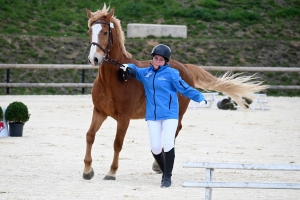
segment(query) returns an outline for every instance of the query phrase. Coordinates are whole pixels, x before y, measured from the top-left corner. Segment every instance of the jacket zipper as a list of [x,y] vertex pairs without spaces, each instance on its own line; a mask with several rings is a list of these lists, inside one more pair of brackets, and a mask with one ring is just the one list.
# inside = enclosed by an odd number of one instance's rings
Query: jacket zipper
[[172,97],[170,93],[170,95],[169,108],[170,111],[170,106],[172,101]]
[[155,93],[156,92],[155,89],[154,83],[157,71],[155,70],[154,76],[153,79],[153,88],[154,92],[153,92],[154,106],[154,117],[156,121],[156,106]]

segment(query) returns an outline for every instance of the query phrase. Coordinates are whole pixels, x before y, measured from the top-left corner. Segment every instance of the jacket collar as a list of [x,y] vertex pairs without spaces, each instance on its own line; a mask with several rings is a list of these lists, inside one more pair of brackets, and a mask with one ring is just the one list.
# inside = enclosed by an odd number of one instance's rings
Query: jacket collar
[[155,69],[152,64],[151,66],[150,66],[153,71],[159,71],[163,70],[171,66],[167,65],[169,64],[162,66],[158,67],[158,69],[156,70]]

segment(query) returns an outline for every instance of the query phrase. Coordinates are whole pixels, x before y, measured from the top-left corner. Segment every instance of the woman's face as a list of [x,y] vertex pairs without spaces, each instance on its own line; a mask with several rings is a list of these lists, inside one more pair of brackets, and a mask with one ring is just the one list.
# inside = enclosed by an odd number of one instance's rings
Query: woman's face
[[163,57],[159,55],[154,55],[152,59],[152,63],[155,69],[156,69],[160,66],[161,66],[165,65],[165,61],[164,57]]

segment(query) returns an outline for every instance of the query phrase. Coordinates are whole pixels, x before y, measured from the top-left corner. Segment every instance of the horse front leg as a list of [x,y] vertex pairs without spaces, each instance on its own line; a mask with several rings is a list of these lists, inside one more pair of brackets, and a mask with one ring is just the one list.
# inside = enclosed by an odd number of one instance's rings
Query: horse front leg
[[85,166],[84,165],[83,179],[88,180],[92,179],[94,175],[94,171],[92,167],[92,155],[91,157],[92,146],[94,142],[96,133],[100,128],[102,124],[107,117],[108,116],[103,113],[98,112],[94,107],[92,121],[89,129],[86,135],[86,152],[84,160]]
[[104,178],[104,180],[115,180],[116,178],[116,173],[119,166],[119,156],[120,152],[122,149],[123,143],[129,124],[130,119],[129,119],[126,117],[122,119],[119,118],[117,121],[117,129],[115,138],[114,143],[114,153],[113,160],[108,173]]

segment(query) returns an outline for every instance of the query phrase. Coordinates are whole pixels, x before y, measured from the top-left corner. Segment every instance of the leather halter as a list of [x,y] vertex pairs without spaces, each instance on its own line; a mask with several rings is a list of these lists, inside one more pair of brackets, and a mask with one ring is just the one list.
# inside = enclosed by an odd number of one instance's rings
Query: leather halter
[[109,34],[108,43],[105,49],[104,48],[100,46],[101,45],[95,42],[91,42],[90,45],[95,45],[99,47],[104,53],[105,54],[103,62],[108,62],[120,67],[120,66],[124,66],[122,64],[117,61],[114,60],[110,57],[109,52],[113,43],[113,39],[112,30],[111,23],[106,22],[101,20],[96,20],[98,21],[94,21],[91,25],[92,26],[95,24],[105,24],[109,26]]

